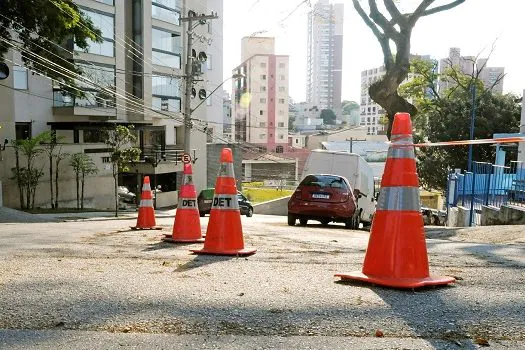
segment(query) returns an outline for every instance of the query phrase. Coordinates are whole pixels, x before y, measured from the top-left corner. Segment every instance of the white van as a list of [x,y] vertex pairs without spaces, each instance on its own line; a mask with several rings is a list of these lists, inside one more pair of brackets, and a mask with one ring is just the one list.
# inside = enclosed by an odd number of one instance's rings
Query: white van
[[360,216],[362,222],[367,223],[371,223],[376,207],[376,202],[374,186],[374,179],[372,169],[368,163],[363,158],[357,154],[339,151],[313,150],[306,162],[301,180],[308,174],[332,174],[341,176],[346,178],[354,190],[357,189],[363,195],[358,200],[358,209],[361,211]]

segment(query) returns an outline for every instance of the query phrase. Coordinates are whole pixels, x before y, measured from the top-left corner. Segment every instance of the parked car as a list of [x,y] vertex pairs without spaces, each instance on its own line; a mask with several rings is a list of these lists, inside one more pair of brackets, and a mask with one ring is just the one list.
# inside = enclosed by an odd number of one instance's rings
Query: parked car
[[360,222],[360,217],[356,210],[357,205],[353,190],[347,179],[339,175],[325,174],[310,174],[305,177],[298,186],[288,203],[288,225],[294,226],[298,218],[300,225],[306,225],[309,219],[319,221],[326,226],[329,222],[343,222],[347,228],[358,229]]
[[[209,214],[211,209],[214,193],[214,188],[207,188],[209,189],[202,190],[199,194],[197,198],[198,205],[200,216],[203,217],[207,214]],[[240,192],[237,193],[238,198],[238,202],[241,215],[245,215],[248,217],[253,217],[253,207],[251,202]]]
[[127,187],[123,186],[118,186],[117,190],[118,196],[120,201],[122,201],[126,203],[135,203],[136,201],[136,194],[130,191]]

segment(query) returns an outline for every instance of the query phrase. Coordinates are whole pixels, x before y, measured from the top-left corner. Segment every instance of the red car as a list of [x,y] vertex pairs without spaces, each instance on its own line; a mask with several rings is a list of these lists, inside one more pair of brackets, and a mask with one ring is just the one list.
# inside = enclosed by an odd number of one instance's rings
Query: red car
[[309,219],[319,221],[326,226],[329,222],[343,222],[347,228],[359,229],[359,215],[356,215],[356,202],[353,191],[346,178],[337,175],[325,174],[314,174],[312,175],[307,175],[298,186],[288,203],[288,225],[294,226],[298,218],[301,225],[306,225]]

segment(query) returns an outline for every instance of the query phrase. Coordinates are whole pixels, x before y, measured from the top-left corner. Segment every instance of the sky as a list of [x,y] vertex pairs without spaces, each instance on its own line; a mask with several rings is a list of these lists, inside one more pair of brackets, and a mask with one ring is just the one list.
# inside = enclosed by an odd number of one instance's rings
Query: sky
[[[524,35],[525,0],[468,0],[453,9],[422,18],[418,21],[412,33],[411,50],[412,54],[429,55],[438,59],[448,57],[449,47],[460,47],[462,56],[475,56],[486,57],[494,45],[488,66],[505,66],[504,92],[511,92],[521,96],[525,87],[525,74]],[[307,14],[310,9],[307,3],[300,4],[303,0],[224,0],[224,29],[223,33],[224,77],[229,77],[233,68],[240,64],[241,38],[259,32],[259,36],[272,36],[276,38],[276,54],[290,55],[290,96],[297,102],[304,101],[306,92],[306,66]],[[380,46],[375,37],[356,12],[350,0],[331,1],[345,3],[343,50],[343,73],[342,100],[360,101],[360,74],[362,70],[378,67],[384,63]],[[422,0],[399,0],[399,7],[407,11],[412,11]],[[436,0],[435,5],[448,3],[452,0]],[[227,83],[224,88],[231,92],[231,83]],[[317,0],[310,0],[313,5]]]

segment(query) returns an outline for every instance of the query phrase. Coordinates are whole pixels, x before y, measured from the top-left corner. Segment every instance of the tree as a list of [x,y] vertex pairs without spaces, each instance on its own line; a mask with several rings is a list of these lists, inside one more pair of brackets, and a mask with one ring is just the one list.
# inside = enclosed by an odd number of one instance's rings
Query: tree
[[[70,165],[73,169],[75,173],[76,183],[76,189],[77,209],[84,209],[84,197],[85,177],[89,175],[96,174],[98,170],[92,159],[86,154],[80,152],[72,155],[70,161]],[[78,188],[81,187],[81,189]]]
[[[519,132],[520,117],[521,109],[518,98],[511,94],[503,95],[493,94],[491,90],[501,78],[496,79],[492,86],[485,87],[479,78],[481,67],[476,70],[470,75],[463,74],[458,67],[452,66],[440,75],[435,70],[434,63],[415,60],[412,64],[411,69],[415,76],[413,80],[400,87],[400,93],[404,96],[413,100],[420,112],[414,121],[415,137],[416,142],[427,141],[434,142],[469,139],[472,107],[472,89],[474,85],[478,92],[475,99],[476,113],[474,138],[492,138],[494,133],[510,133]],[[446,181],[447,169],[461,168],[467,168],[468,148],[464,146],[458,147],[424,147],[417,150],[417,160],[418,170],[422,185],[426,188],[444,191],[446,187]],[[474,158],[483,161],[492,161],[495,156],[495,148],[490,145],[477,145],[473,147]],[[442,90],[437,89],[438,81],[448,81],[452,83],[450,88]]]
[[342,114],[344,115],[348,115],[352,114],[352,111],[357,110],[359,110],[359,105],[358,103],[354,101],[349,101],[345,100],[343,101],[342,102]]
[[[0,37],[10,43],[0,42],[0,61],[10,48],[14,47],[21,52],[23,61],[26,66],[45,73],[45,75],[58,82],[62,82],[68,85],[75,86],[75,80],[67,70],[73,71],[80,74],[80,69],[75,66],[74,62],[62,59],[63,53],[59,46],[67,41],[73,41],[80,49],[87,49],[90,41],[102,42],[101,31],[95,27],[90,19],[85,15],[81,13],[77,5],[71,0],[34,0],[30,1],[10,0],[3,0],[0,4]],[[79,95],[77,90],[63,86],[63,89],[73,94]],[[50,60],[58,65],[52,65],[43,59]]]
[[[44,134],[40,134],[35,137],[22,140],[18,140],[12,141],[15,151],[16,162],[13,171],[14,175],[13,177],[17,182],[20,198],[20,205],[22,209],[33,209],[34,205],[36,190],[40,179],[43,175],[42,169],[35,168],[35,160],[44,150],[40,147],[41,143],[45,141],[46,135]],[[20,155],[25,156],[26,166],[21,166]]]
[[[389,120],[387,134],[390,138],[391,129],[394,115],[398,112],[408,112],[414,117],[417,113],[417,108],[398,94],[398,87],[408,75],[410,64],[410,43],[412,30],[419,18],[454,8],[466,0],[452,0],[447,4],[431,7],[435,0],[422,0],[412,13],[401,13],[397,7],[394,0],[382,0],[388,13],[386,16],[379,10],[377,4],[378,0],[368,0],[369,8],[368,16],[358,0],[352,0],[354,7],[367,26],[371,29],[381,46],[384,58],[385,74],[381,79],[373,83],[369,88],[369,96],[384,109]],[[395,47],[395,53],[391,47],[392,43]]]
[[136,141],[136,136],[131,132],[132,126],[128,128],[128,127],[116,124],[114,128],[106,132],[106,143],[111,149],[111,154],[110,158],[112,163],[112,173],[114,181],[115,207],[115,217],[118,217],[119,202],[118,199],[118,173],[129,170],[129,165],[134,162],[138,162],[141,150],[135,147],[129,146]]
[[320,117],[325,125],[333,125],[335,124],[336,116],[333,110],[329,109],[323,109],[321,112]]
[[[66,153],[62,153],[62,146],[58,143],[64,139],[64,137],[57,137],[55,131],[46,131],[41,134],[43,139],[42,145],[44,148],[44,152],[47,154],[49,163],[49,174],[50,196],[50,208],[58,208],[58,193],[59,165],[61,160],[69,156],[70,155]],[[55,180],[53,185],[53,173],[54,175],[53,167],[55,160]],[[54,192],[54,184],[56,190],[54,194]]]

